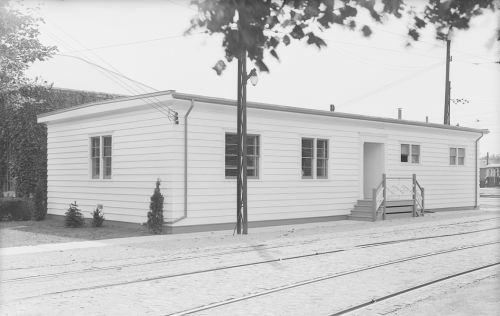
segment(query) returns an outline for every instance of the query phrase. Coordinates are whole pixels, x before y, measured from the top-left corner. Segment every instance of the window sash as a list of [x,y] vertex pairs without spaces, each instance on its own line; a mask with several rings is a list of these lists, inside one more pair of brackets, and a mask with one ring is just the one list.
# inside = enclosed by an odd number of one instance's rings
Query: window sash
[[458,148],[450,147],[450,165],[464,165],[465,161],[465,148]]
[[112,175],[112,136],[98,136],[96,137],[91,137],[91,147],[90,151],[91,167],[91,179],[111,179]]
[[[237,134],[231,133],[225,133],[225,177],[228,179],[237,178],[237,153],[238,149],[237,144]],[[258,179],[259,173],[259,161],[260,156],[259,154],[260,150],[259,139],[259,135],[247,135],[247,178],[252,179]]]
[[416,164],[420,163],[420,145],[406,144],[401,144],[401,148],[400,161],[404,163],[416,163]]
[[111,179],[112,173],[112,138],[109,136],[105,136],[107,137],[103,137],[103,151],[102,149],[103,157],[102,156],[103,163],[103,178],[106,179]]
[[302,171],[302,178],[305,179],[312,179],[313,177],[313,171],[314,149],[314,139],[312,138],[302,138],[301,143],[301,150],[302,154],[301,155],[302,161],[301,165]]
[[316,175],[318,179],[324,179],[328,177],[328,140],[324,140],[318,139],[317,142],[317,158]]

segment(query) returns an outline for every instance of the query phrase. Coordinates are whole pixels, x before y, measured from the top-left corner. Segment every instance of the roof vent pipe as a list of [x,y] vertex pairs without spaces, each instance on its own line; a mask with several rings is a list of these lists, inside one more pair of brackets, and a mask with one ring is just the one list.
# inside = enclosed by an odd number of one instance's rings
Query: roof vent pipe
[[398,108],[398,119],[402,119],[402,108]]
[[335,107],[334,104],[331,104],[330,107],[330,111],[334,112],[335,111]]

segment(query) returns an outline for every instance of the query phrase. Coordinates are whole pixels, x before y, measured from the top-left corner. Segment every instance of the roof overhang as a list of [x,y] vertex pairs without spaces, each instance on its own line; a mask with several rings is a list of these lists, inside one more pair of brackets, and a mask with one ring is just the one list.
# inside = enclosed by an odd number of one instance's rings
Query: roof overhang
[[[211,97],[189,94],[175,92],[175,89],[153,93],[104,101],[85,104],[46,113],[38,115],[38,123],[43,123],[92,115],[100,115],[142,106],[143,107],[151,103],[167,102],[175,99],[188,101],[192,100],[204,103],[233,106],[237,106],[237,101],[229,99]],[[490,130],[484,129],[476,129],[467,127],[446,125],[433,123],[369,116],[345,113],[311,109],[269,104],[253,102],[247,102],[247,108],[294,113],[308,115],[316,115],[326,117],[332,117],[352,120],[377,122],[424,127],[484,134],[488,134]]]

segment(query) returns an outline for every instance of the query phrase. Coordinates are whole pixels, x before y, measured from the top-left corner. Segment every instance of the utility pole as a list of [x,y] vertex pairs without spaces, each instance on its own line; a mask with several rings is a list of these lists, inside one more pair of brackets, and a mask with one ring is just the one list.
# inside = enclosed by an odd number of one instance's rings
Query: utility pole
[[236,226],[238,234],[248,234],[247,192],[247,121],[246,98],[246,89],[248,78],[254,86],[258,83],[258,78],[255,67],[247,75],[246,68],[246,61],[247,53],[246,49],[241,46],[238,55],[238,91],[237,95],[238,99],[237,104],[237,215],[237,224]]
[[446,71],[445,92],[445,96],[444,117],[444,125],[450,125],[450,101],[451,87],[451,83],[449,79],[449,73],[451,57],[450,56],[450,41],[448,38],[447,43],[446,64]]
[[238,149],[237,154],[237,234],[241,234],[243,229],[243,234],[247,234],[247,157],[246,112],[246,83],[247,79],[246,68],[246,50],[242,47],[240,47],[238,62],[238,92],[237,115],[237,145]]

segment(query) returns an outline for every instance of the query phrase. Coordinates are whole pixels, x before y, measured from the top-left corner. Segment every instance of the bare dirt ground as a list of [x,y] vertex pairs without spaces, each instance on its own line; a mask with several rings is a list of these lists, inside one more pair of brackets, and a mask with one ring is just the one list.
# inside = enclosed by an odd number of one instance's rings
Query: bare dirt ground
[[0,222],[0,248],[41,245],[39,244],[63,243],[79,241],[132,237],[143,236],[149,235],[147,228],[139,229],[126,228],[107,225],[104,222],[104,227],[96,228],[89,225],[79,228],[71,228],[65,227],[63,221],[51,220],[37,221],[22,221]]

